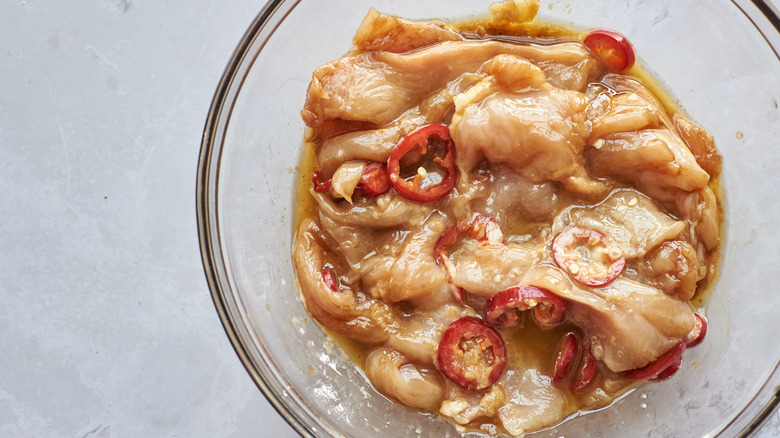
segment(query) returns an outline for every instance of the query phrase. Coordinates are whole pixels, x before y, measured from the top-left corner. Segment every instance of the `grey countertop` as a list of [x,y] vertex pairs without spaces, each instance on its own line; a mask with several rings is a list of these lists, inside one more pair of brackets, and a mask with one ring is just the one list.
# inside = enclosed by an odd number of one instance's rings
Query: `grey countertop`
[[[202,130],[213,93],[234,47],[264,2],[260,0],[170,0],[148,1],[118,0],[69,1],[1,0],[0,7],[0,145],[4,158],[0,163],[0,179],[5,194],[0,201],[0,280],[0,437],[292,437],[296,435],[259,392],[235,355],[214,309],[202,269],[195,218],[195,178]],[[759,437],[780,437],[780,416],[774,415]]]

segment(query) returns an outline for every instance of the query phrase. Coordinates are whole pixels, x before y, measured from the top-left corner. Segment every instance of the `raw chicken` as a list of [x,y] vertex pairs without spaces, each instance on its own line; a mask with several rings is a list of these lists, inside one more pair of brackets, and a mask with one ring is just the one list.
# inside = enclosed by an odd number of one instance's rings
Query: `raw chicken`
[[388,348],[380,348],[371,352],[366,359],[366,375],[375,387],[384,394],[399,401],[408,406],[427,411],[433,411],[439,407],[444,396],[444,387],[442,379],[438,372],[434,369],[419,367],[409,361],[403,354]]
[[698,164],[713,178],[717,177],[720,173],[722,165],[722,158],[715,145],[713,136],[700,126],[693,123],[680,115],[675,115],[673,120],[676,127],[681,136],[695,157]]
[[405,137],[415,130],[425,125],[449,122],[454,110],[453,97],[480,78],[474,73],[467,73],[450,82],[441,90],[423,99],[419,106],[407,112],[392,123],[382,128],[373,130],[362,130],[345,133],[331,138],[325,139],[317,156],[317,163],[323,177],[328,179],[343,162],[359,160],[386,162],[393,148]]
[[453,264],[455,269],[452,278],[453,284],[471,293],[489,298],[497,293],[519,284],[521,280],[527,273],[541,258],[544,254],[545,249],[539,242],[513,243],[506,244],[491,242],[478,242],[474,240],[467,240],[452,256]]
[[680,300],[687,301],[693,298],[697,290],[697,284],[707,275],[707,268],[699,259],[696,251],[691,244],[685,241],[674,240],[665,242],[656,248],[634,266],[632,271],[637,274],[630,276],[635,280],[658,288],[667,294]]
[[396,53],[406,52],[444,41],[455,41],[460,40],[459,35],[446,26],[443,22],[437,20],[433,21],[413,21],[381,13],[371,8],[356,32],[353,42],[357,51],[375,51],[379,50]]
[[589,133],[585,122],[584,111],[587,105],[587,97],[579,92],[558,89],[548,84],[543,71],[527,60],[515,56],[501,55],[485,64],[482,70],[488,74],[486,78],[455,98],[455,113],[450,127],[458,149],[458,164],[463,178],[484,158],[492,163],[504,163],[525,179],[535,183],[558,181],[568,188],[576,190],[587,186],[599,191],[603,188],[586,175],[582,153]]
[[341,224],[359,226],[377,229],[395,227],[401,225],[420,225],[432,211],[431,207],[418,203],[413,203],[393,192],[388,192],[376,198],[358,200],[352,204],[344,203],[331,198],[328,194],[312,192],[311,194],[316,200],[322,214]]
[[[401,54],[386,52],[365,52],[345,57],[320,67],[314,72],[302,116],[308,126],[319,127],[331,120],[366,122],[378,127],[386,125],[400,116],[408,109],[418,105],[427,96],[464,73],[478,71],[481,65],[498,55],[507,54],[523,57],[532,60],[545,60],[553,65],[577,65],[584,61],[596,72],[599,66],[582,45],[574,43],[563,43],[547,46],[517,45],[500,42],[446,41],[411,53]],[[586,68],[588,76],[592,69]]]
[[295,240],[296,244],[293,250],[293,260],[300,285],[310,313],[323,325],[351,339],[370,344],[382,342],[387,339],[386,327],[393,320],[393,310],[380,301],[369,299],[361,293],[346,289],[333,290],[325,283],[322,272],[326,264],[321,231],[314,221],[306,220],[299,226]]
[[565,397],[552,383],[552,379],[533,369],[508,371],[500,384],[503,388],[507,401],[497,412],[504,428],[510,434],[514,436],[521,436],[525,433],[551,426],[561,421],[565,414]]
[[346,56],[315,69],[302,113],[315,159],[315,187],[299,190],[314,199],[296,229],[292,260],[308,312],[331,333],[356,342],[364,351],[356,360],[375,389],[392,400],[417,410],[441,415],[462,432],[521,435],[552,426],[581,410],[603,409],[632,386],[631,379],[669,378],[675,370],[671,363],[653,375],[660,360],[683,349],[697,319],[690,304],[715,278],[721,233],[718,179],[723,161],[709,132],[669,109],[639,79],[620,72],[607,73],[598,52],[569,37],[511,36],[533,27],[538,0],[508,0],[491,6],[492,18],[458,28],[436,20],[413,21],[370,10],[354,37],[355,48]]
[[494,218],[502,228],[510,227],[521,217],[532,222],[550,221],[564,206],[559,188],[552,182],[534,183],[524,178],[505,166],[495,165],[488,170],[480,171],[469,181],[458,187],[461,197],[468,205],[467,212],[458,216],[460,218],[471,217],[475,213],[480,213]]
[[363,273],[362,282],[367,291],[374,297],[390,302],[409,301],[419,301],[423,305],[432,299],[437,305],[443,301],[439,295],[448,296],[447,282],[444,271],[434,260],[434,245],[446,226],[444,218],[435,213],[415,232],[402,234],[396,239],[377,249],[376,254],[366,258],[360,269]]
[[709,176],[697,163],[694,157],[683,141],[668,129],[647,129],[638,131],[613,133],[603,138],[604,144],[600,149],[590,148],[584,154],[594,175],[615,177],[634,184],[648,194],[665,201],[671,199],[670,190],[678,189],[688,192],[705,188],[709,181]]
[[522,283],[544,288],[567,300],[567,318],[584,330],[590,340],[592,353],[596,359],[602,361],[613,373],[644,367],[680,342],[693,328],[694,316],[687,302],[677,300],[656,289],[631,280],[619,278],[608,286],[597,288],[589,288],[576,285],[565,272],[551,265],[543,264],[537,266],[523,279]]
[[643,257],[646,253],[665,241],[674,239],[686,229],[686,224],[671,217],[663,212],[654,205],[651,199],[632,190],[625,189],[615,191],[604,201],[596,206],[572,207],[557,221],[553,231],[559,231],[564,227],[572,224],[598,231],[609,237],[610,242],[619,248],[624,256],[628,259]]

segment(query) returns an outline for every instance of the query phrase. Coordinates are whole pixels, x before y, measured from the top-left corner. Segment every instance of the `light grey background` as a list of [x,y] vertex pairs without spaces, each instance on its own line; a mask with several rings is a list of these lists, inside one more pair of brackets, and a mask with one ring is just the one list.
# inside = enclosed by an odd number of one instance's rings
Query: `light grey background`
[[[234,47],[264,2],[260,0],[173,0],[169,1],[113,0],[0,0],[0,227],[0,437],[293,437],[297,435],[273,410],[246,373],[232,349],[214,309],[201,266],[195,216],[195,175],[202,131],[213,92]],[[775,415],[759,436],[780,438],[780,416]]]

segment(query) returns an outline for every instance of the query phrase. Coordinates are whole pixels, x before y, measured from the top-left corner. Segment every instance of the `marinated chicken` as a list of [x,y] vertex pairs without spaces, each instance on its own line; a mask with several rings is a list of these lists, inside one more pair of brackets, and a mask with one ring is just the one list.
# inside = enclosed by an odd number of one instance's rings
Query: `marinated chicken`
[[511,0],[491,6],[492,18],[477,24],[448,25],[440,21],[412,21],[371,10],[357,31],[350,54],[315,69],[301,116],[310,130],[307,146],[313,149],[313,160],[302,163],[313,183],[302,189],[300,202],[312,205],[299,218],[293,244],[293,260],[306,308],[332,335],[358,343],[366,351],[357,364],[378,392],[409,408],[442,416],[460,430],[516,436],[555,425],[576,412],[602,408],[639,383],[671,378],[681,366],[685,349],[702,341],[708,322],[691,301],[703,295],[715,276],[720,240],[720,202],[717,196],[721,160],[711,135],[676,110],[668,108],[633,71],[633,50],[623,36],[606,30],[591,31],[582,40],[564,35],[536,37],[517,22],[531,22],[539,6],[535,0]]

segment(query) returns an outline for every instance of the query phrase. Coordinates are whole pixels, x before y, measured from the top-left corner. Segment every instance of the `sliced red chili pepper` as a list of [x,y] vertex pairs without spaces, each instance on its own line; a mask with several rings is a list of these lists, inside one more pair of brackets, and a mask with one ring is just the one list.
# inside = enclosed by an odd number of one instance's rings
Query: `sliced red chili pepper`
[[686,348],[691,348],[696,346],[700,344],[703,340],[706,335],[708,327],[708,322],[706,318],[702,315],[698,313],[693,313],[696,319],[695,324],[693,329],[686,338]]
[[657,382],[666,380],[674,375],[681,368],[683,356],[681,353],[680,355],[676,356],[674,360],[662,371],[654,378],[650,381]]
[[334,277],[331,267],[324,267],[321,272],[322,277],[324,282],[329,288],[335,292],[339,291],[339,287],[337,281]]
[[322,184],[319,180],[320,171],[318,170],[313,172],[312,180],[315,192],[321,193],[325,192],[329,190],[332,184],[332,180],[330,179],[323,183]]
[[457,226],[452,226],[447,228],[443,234],[438,238],[434,246],[434,257],[439,265],[445,270],[452,295],[458,303],[462,303],[463,299],[463,292],[461,288],[453,284],[452,278],[453,278],[455,271],[454,265],[446,253],[446,248],[456,243],[459,235]]
[[471,238],[484,242],[491,242],[504,243],[504,236],[496,220],[490,217],[480,215],[476,215],[469,220],[447,228],[438,239],[434,247],[434,253],[437,257],[441,254],[446,254],[446,248],[455,244],[460,236],[460,235],[468,233]]
[[455,244],[460,234],[458,230],[458,226],[456,225],[447,228],[439,237],[436,242],[434,246],[434,254],[437,258],[442,256],[442,255],[446,256],[446,248]]
[[[686,347],[686,342],[681,342],[660,357],[644,367],[623,372],[622,375],[630,380],[639,381],[651,380],[664,378],[668,378],[678,370],[682,359],[682,354]],[[671,373],[665,373],[664,371],[671,368]]]
[[589,343],[583,341],[582,348],[582,362],[577,379],[573,382],[571,388],[572,392],[578,392],[588,387],[595,379],[597,368],[596,360],[590,351]]
[[605,286],[614,280],[622,271],[625,265],[625,259],[620,249],[615,246],[608,245],[605,235],[597,231],[577,226],[569,226],[560,232],[553,241],[552,246],[553,256],[556,263],[560,268],[568,272],[570,276],[582,284],[592,287]]
[[[568,389],[573,392],[578,392],[583,390],[592,384],[596,377],[597,371],[597,362],[590,350],[590,346],[588,340],[580,337],[580,335],[573,331],[568,331],[561,340],[558,354],[556,360],[553,375],[553,381],[560,384],[571,378]],[[580,367],[576,373],[573,370],[578,362]]]
[[553,326],[563,321],[566,311],[566,302],[560,297],[545,289],[527,285],[507,289],[492,296],[485,305],[485,321],[489,324],[501,328],[509,327],[517,324],[519,312],[534,309],[534,318],[539,325],[546,327]]
[[390,190],[390,185],[386,165],[382,163],[372,162],[365,166],[359,183],[357,187],[370,196],[379,196]]
[[504,235],[495,219],[484,215],[475,215],[472,219],[458,227],[461,234],[468,232],[470,232],[472,238],[484,242],[504,243],[505,239]]
[[462,317],[454,322],[446,329],[438,346],[437,355],[438,366],[441,372],[454,383],[468,390],[479,390],[487,388],[494,384],[500,377],[506,363],[506,351],[502,340],[498,333],[476,317]]
[[588,33],[584,38],[583,43],[589,50],[595,54],[606,67],[612,71],[618,72],[631,67],[635,61],[635,54],[633,48],[627,39],[622,35],[613,31],[602,29],[597,29]]
[[[455,146],[447,126],[436,124],[425,126],[416,130],[403,139],[392,151],[387,163],[387,169],[391,185],[399,194],[413,201],[425,202],[437,200],[444,197],[454,188],[457,178],[457,169],[455,163]],[[435,145],[443,145],[444,149],[443,153],[437,155],[431,160],[441,168],[440,180],[424,187],[426,176],[433,171],[420,166],[414,176],[409,175],[408,179],[402,177],[401,161],[418,147],[420,157],[425,157],[428,153],[428,149],[434,144],[434,153],[440,152]]]
[[554,382],[559,383],[564,381],[568,378],[578,354],[579,346],[579,340],[576,334],[570,331],[565,334],[560,343],[560,347],[557,355],[554,369],[553,380]]

